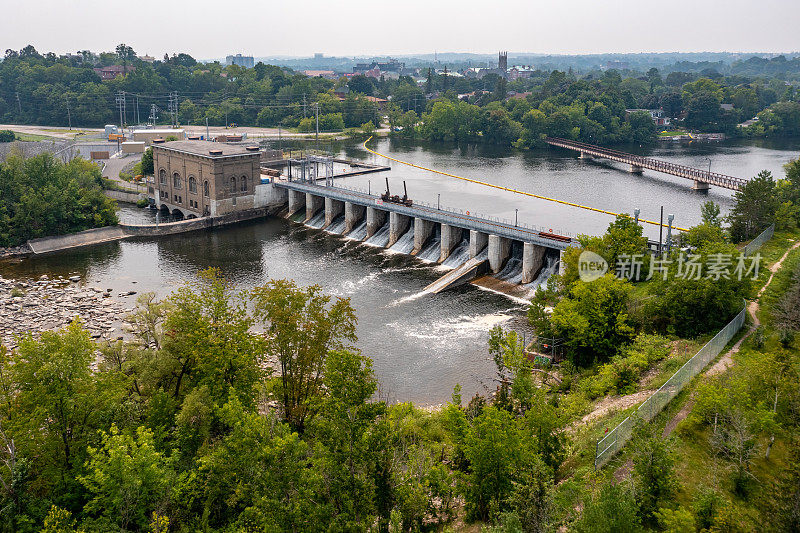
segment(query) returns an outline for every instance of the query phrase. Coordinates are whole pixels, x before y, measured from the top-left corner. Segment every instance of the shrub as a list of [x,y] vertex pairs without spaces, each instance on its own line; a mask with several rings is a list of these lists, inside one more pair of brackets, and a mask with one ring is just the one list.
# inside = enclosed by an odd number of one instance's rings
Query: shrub
[[5,143],[9,142],[13,142],[16,138],[16,136],[14,132],[10,130],[0,130],[0,142]]

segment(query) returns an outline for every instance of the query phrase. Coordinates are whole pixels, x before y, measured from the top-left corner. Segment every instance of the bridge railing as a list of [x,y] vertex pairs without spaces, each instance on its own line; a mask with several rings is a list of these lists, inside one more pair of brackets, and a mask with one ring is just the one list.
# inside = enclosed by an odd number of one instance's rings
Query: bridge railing
[[[534,224],[515,222],[508,219],[482,213],[467,209],[439,205],[421,201],[415,200],[413,205],[416,207],[423,207],[440,212],[468,216],[475,219],[484,220],[504,225],[513,228],[518,228],[530,230],[538,232],[552,233],[569,237],[576,238],[575,233],[558,228],[550,228]],[[338,184],[334,188],[348,190],[372,197],[377,200],[379,198],[360,188]]]
[[575,150],[593,153],[613,159],[642,166],[649,167],[654,170],[664,171],[679,175],[683,174],[697,180],[727,187],[738,188],[745,184],[747,180],[691,167],[644,156],[640,156],[616,150],[567,139],[547,137],[546,142],[552,145]]

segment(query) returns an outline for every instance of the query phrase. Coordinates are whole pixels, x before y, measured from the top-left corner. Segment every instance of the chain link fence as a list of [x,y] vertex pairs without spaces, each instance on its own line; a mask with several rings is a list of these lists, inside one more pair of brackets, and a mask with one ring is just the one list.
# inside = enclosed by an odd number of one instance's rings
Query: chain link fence
[[775,228],[775,224],[772,224],[759,235],[746,245],[743,252],[746,257],[750,255],[757,250],[767,241],[773,236]]
[[627,442],[631,437],[636,421],[640,418],[647,422],[653,419],[683,388],[690,381],[712,361],[719,354],[742,327],[746,319],[746,301],[740,312],[673,375],[652,395],[643,402],[632,415],[625,419],[602,439],[597,442],[596,449],[595,469],[600,468],[614,456]]

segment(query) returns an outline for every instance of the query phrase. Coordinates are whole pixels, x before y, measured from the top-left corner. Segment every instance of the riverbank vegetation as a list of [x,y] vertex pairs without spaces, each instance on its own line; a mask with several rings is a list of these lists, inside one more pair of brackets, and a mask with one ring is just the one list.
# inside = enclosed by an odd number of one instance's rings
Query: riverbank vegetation
[[116,203],[104,195],[102,178],[96,165],[81,159],[75,159],[66,164],[50,154],[43,154],[25,159],[18,155],[12,155],[0,164],[0,246],[17,246],[33,238],[71,233],[97,227],[117,224]]
[[[780,137],[800,135],[800,107],[794,86],[785,81],[800,77],[799,58],[751,58],[729,65],[685,62],[647,70],[535,71],[529,76],[509,81],[495,73],[470,77],[422,69],[417,80],[406,74],[395,79],[360,75],[335,80],[308,76],[286,68],[260,63],[249,69],[217,62],[202,63],[182,52],[149,63],[138,58],[132,48],[121,43],[114,52],[66,57],[39,53],[30,45],[19,51],[7,50],[0,66],[0,121],[23,124],[102,126],[117,119],[115,95],[121,91],[131,95],[149,109],[150,103],[165,108],[164,95],[173,91],[179,94],[178,120],[180,124],[284,127],[307,133],[315,129],[318,105],[320,131],[339,131],[371,124],[376,128],[387,118],[392,131],[399,136],[528,147],[541,145],[542,136],[564,137],[595,144],[654,142],[660,130],[684,128],[699,132],[722,132],[729,136]],[[115,65],[133,70],[103,81],[93,68]]]

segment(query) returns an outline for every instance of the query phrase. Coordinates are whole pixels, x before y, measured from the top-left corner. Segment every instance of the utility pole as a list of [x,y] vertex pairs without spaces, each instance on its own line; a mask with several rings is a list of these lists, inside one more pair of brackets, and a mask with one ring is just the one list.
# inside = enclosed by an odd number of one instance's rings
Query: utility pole
[[18,111],[20,115],[22,114],[21,105],[19,94],[19,92],[17,92],[15,93],[18,106]]
[[155,127],[156,121],[156,109],[157,109],[155,104],[151,104],[150,120],[153,127]]
[[306,96],[304,92],[303,95],[303,117],[306,118]]
[[317,150],[319,150],[319,144],[318,146],[319,136],[319,109],[318,102],[315,102],[316,125],[316,132],[315,139],[317,146]]
[[69,103],[69,99],[67,96],[66,100],[66,104],[68,116],[68,121],[70,131],[71,129],[71,116]]
[[124,133],[123,111],[124,103],[123,105],[124,95],[123,91],[119,91],[116,98],[116,102],[119,110],[120,126],[121,129]]
[[177,129],[178,125],[178,92],[174,90],[174,128]]
[[210,140],[209,129],[208,121],[208,117],[206,117],[206,139],[204,140]]
[[661,206],[660,215],[659,233],[659,237],[658,254],[661,255],[662,253],[662,243],[663,221],[663,206]]

